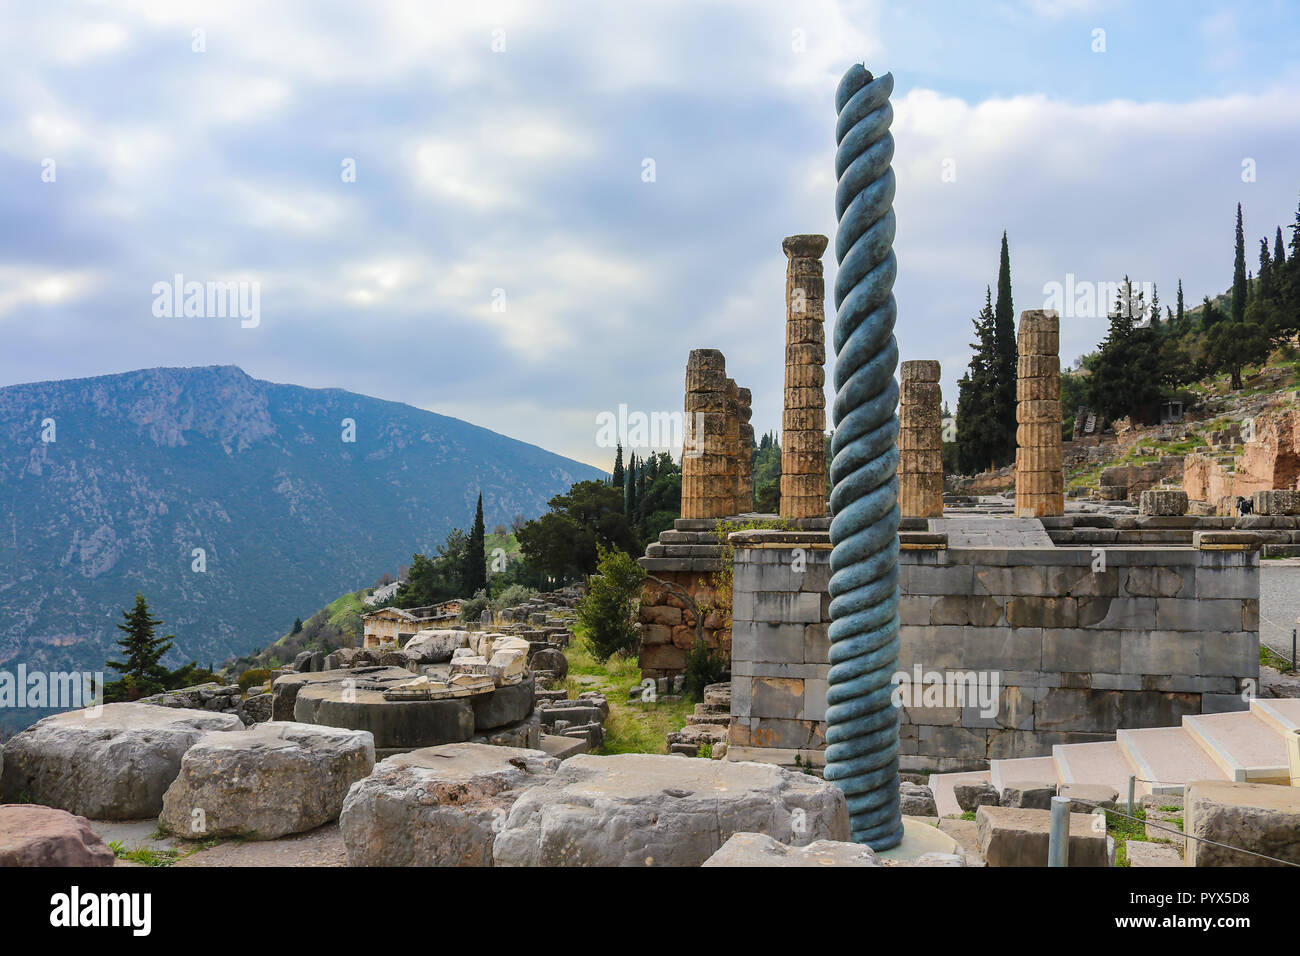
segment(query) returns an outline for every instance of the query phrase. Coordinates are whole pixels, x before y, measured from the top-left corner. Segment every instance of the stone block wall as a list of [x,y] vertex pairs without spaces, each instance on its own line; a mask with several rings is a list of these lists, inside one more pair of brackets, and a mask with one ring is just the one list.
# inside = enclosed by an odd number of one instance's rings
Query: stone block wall
[[[1109,740],[1122,728],[1178,725],[1183,715],[1244,709],[1243,682],[1258,679],[1259,558],[1253,550],[1199,550],[1195,548],[1025,548],[907,549],[900,553],[900,673],[925,679],[976,678],[996,687],[996,712],[987,716],[974,701],[922,700],[901,709],[900,756],[903,769],[947,771],[983,768],[993,759],[1049,755],[1054,744]],[[781,541],[782,533],[749,534],[747,546],[735,545],[731,759],[822,763],[828,640],[829,540]]]

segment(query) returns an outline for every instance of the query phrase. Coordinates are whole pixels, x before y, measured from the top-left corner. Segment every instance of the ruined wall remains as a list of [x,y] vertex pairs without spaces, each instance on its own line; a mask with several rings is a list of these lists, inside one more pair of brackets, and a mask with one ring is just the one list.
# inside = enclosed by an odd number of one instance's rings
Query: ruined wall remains
[[738,395],[739,438],[738,459],[738,480],[734,514],[743,514],[750,513],[754,511],[753,467],[754,429],[751,423],[752,411],[752,394],[750,389],[740,387]]
[[[1248,546],[1105,548],[1105,568],[1098,568],[1092,548],[1047,549],[914,547],[904,544],[899,560],[901,592],[899,674],[997,679],[991,714],[977,706],[904,706],[899,734],[903,769],[949,771],[982,768],[992,759],[1050,755],[1053,744],[1110,740],[1119,728],[1176,726],[1183,715],[1245,709],[1243,681],[1258,679],[1259,556]],[[735,533],[730,759],[821,763],[824,745],[829,612],[829,539],[816,533],[753,531]]]
[[1251,497],[1256,491],[1300,489],[1300,412],[1290,407],[1267,409],[1254,419],[1253,438],[1244,444],[1243,453],[1234,460],[1218,455],[1195,453],[1185,456],[1183,474],[1183,487],[1190,499],[1214,503],[1224,497]]

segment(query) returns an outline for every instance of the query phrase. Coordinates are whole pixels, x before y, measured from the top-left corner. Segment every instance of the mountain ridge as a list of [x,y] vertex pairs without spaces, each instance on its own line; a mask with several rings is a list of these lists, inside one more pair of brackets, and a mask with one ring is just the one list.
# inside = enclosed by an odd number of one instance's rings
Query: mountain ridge
[[488,526],[544,512],[547,500],[579,480],[604,477],[598,469],[449,416],[340,389],[265,382],[229,365],[150,369],[0,387],[0,667],[25,662],[29,668],[99,670],[111,652],[120,612],[140,589],[177,639],[176,661],[220,659],[258,647],[281,635],[301,607],[315,607],[409,561],[412,552],[433,550],[453,527],[468,528],[480,490]]

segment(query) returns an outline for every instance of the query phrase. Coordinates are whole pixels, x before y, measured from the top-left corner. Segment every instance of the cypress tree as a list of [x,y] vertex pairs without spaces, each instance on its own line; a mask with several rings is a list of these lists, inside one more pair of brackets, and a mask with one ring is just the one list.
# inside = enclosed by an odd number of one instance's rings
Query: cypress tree
[[623,487],[625,478],[622,447],[621,442],[617,443],[616,455],[612,474],[611,485],[614,487]]
[[630,519],[636,514],[638,501],[637,496],[636,475],[638,470],[637,466],[638,458],[634,452],[630,457],[627,478],[625,499],[626,503],[625,512]]
[[1238,202],[1236,220],[1234,266],[1231,306],[1231,316],[1234,324],[1239,324],[1244,320],[1248,288],[1246,276],[1244,245],[1244,235],[1241,204]]
[[1159,332],[1161,326],[1158,291],[1156,286],[1153,282],[1153,296],[1149,307],[1150,321],[1150,326],[1154,331]]
[[481,492],[478,496],[475,517],[468,543],[465,573],[465,591],[467,597],[473,597],[480,590],[485,590],[487,586],[487,572],[485,546],[485,526]]
[[1273,253],[1273,262],[1280,266],[1285,264],[1286,260],[1283,243],[1281,227],[1278,226],[1276,232]]
[[1183,289],[1181,282],[1181,278],[1179,278],[1177,288],[1175,324],[1177,333],[1181,335],[1186,331]]
[[162,691],[171,672],[160,663],[161,659],[173,646],[174,636],[155,638],[155,630],[163,621],[152,616],[143,593],[137,592],[132,610],[122,612],[124,623],[115,626],[127,636],[116,642],[126,655],[126,661],[106,661],[107,665],[122,674],[128,698],[133,699]]
[[991,372],[995,397],[991,410],[992,414],[990,444],[993,464],[1006,464],[1014,459],[1016,447],[1016,404],[1018,355],[1010,273],[1008,240],[1005,230],[1001,242],[998,282],[998,290],[994,312],[994,362]]

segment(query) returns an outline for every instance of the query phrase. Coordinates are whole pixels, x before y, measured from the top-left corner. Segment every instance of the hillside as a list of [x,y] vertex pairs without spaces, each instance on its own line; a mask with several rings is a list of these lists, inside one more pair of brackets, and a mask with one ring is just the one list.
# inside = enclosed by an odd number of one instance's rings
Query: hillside
[[[480,490],[488,528],[544,512],[547,500],[576,481],[602,477],[597,469],[450,417],[336,389],[314,389],[263,382],[231,366],[142,370],[118,375],[0,387],[0,523],[0,667],[58,670],[101,670],[115,639],[121,611],[141,589],[178,643],[168,663],[213,662],[266,645],[285,633],[296,617],[409,562],[412,552],[434,550],[453,526],[468,529]],[[344,419],[355,421],[355,441],[344,441]]]

